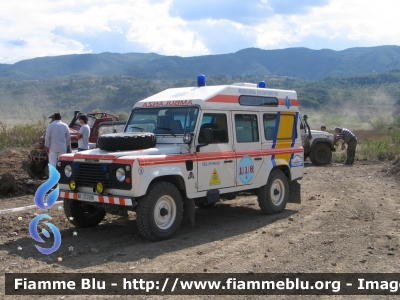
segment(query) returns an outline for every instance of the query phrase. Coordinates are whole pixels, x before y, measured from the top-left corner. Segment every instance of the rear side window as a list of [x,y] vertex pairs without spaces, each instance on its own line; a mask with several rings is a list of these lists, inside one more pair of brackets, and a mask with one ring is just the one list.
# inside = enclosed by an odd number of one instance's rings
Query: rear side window
[[238,143],[251,142],[258,142],[259,140],[259,133],[258,126],[257,115],[249,114],[235,114],[235,122],[236,138]]
[[295,115],[285,114],[264,114],[263,117],[264,134],[266,140],[274,140],[293,139],[297,138],[297,131],[295,119]]

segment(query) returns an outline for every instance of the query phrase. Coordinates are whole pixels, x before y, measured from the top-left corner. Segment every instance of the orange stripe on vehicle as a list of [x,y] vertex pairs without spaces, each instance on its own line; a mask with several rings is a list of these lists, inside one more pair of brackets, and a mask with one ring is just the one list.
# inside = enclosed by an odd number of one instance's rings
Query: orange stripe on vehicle
[[114,199],[114,197],[108,197],[110,205],[111,204],[115,204]]
[[295,148],[284,148],[266,149],[262,150],[262,152],[263,156],[276,155],[288,153],[288,154],[295,153],[299,153],[303,152],[303,147],[297,147]]
[[74,156],[68,156],[64,157],[60,157],[59,161],[73,161],[74,160]]
[[235,153],[232,151],[227,151],[225,152],[217,152],[201,153],[197,153],[197,161],[199,162],[206,161],[210,161],[227,159],[231,159],[235,158]]
[[96,159],[109,160],[113,160],[117,158],[117,156],[111,155],[90,154],[86,154],[77,153],[74,157],[78,159]]
[[192,154],[188,154],[190,155],[156,155],[149,157],[141,157],[137,159],[140,166],[152,165],[163,164],[167,164],[182,163],[186,161],[187,160],[196,160],[196,156]]
[[228,103],[238,103],[239,101],[239,96],[227,95],[217,95],[205,101],[206,102],[211,102]]
[[[282,98],[278,98],[278,105],[283,106],[285,106],[285,100]],[[296,99],[291,99],[291,106],[298,106],[298,100]]]
[[105,203],[104,197],[101,195],[99,195],[98,198],[98,202]]
[[119,158],[115,160],[114,159],[114,163],[123,163],[133,165],[134,163],[134,159],[127,159]]
[[120,205],[124,205],[125,206],[126,205],[125,202],[124,198],[121,198],[119,199]]
[[255,157],[259,157],[263,155],[261,150],[252,150],[242,150],[240,151],[236,151],[236,158],[240,159],[241,158],[245,156]]

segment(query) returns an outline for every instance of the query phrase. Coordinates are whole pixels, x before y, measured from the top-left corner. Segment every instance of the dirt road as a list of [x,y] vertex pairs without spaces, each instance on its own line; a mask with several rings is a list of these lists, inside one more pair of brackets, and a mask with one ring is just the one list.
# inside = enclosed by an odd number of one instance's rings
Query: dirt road
[[[62,234],[62,244],[58,251],[50,255],[44,255],[37,251],[28,232],[29,223],[35,215],[43,213],[40,208],[0,215],[0,265],[2,292],[4,296],[4,272],[36,272],[40,273],[63,272],[190,272],[209,273],[250,272],[258,273],[267,272],[371,272],[398,272],[400,265],[400,189],[397,177],[386,175],[390,162],[357,162],[352,168],[336,163],[317,168],[307,163],[302,183],[302,204],[289,204],[283,213],[270,216],[262,215],[255,196],[246,196],[218,203],[214,208],[196,209],[196,224],[194,228],[183,225],[174,238],[166,241],[155,243],[142,239],[136,225],[134,213],[130,213],[129,218],[108,215],[98,227],[87,229],[75,229],[65,217],[61,205],[55,205],[48,213]],[[40,181],[28,184],[28,178],[20,168],[21,154],[15,154],[15,161],[11,161],[9,156],[0,160],[1,173],[8,172],[15,174],[22,185],[29,186],[22,193],[27,193],[35,186],[41,185]],[[30,194],[13,197],[13,194],[0,198],[0,210],[23,205],[33,205],[34,190]]]

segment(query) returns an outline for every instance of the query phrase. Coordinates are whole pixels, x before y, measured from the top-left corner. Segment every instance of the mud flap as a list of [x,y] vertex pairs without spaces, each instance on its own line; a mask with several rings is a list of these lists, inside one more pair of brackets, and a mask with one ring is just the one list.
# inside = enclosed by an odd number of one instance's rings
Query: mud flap
[[207,191],[207,195],[206,196],[207,200],[207,204],[212,204],[217,202],[220,201],[220,197],[219,190],[215,189]]
[[288,203],[296,203],[300,204],[301,202],[301,185],[295,180],[289,182],[289,196]]

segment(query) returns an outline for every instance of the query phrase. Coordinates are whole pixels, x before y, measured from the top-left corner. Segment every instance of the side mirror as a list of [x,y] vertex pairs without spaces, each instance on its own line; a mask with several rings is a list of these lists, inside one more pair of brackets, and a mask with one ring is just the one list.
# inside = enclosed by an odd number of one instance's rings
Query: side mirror
[[213,142],[213,133],[211,128],[205,128],[202,130],[203,132],[204,143],[200,144],[196,146],[196,152],[200,152],[200,148],[206,146],[211,143]]

